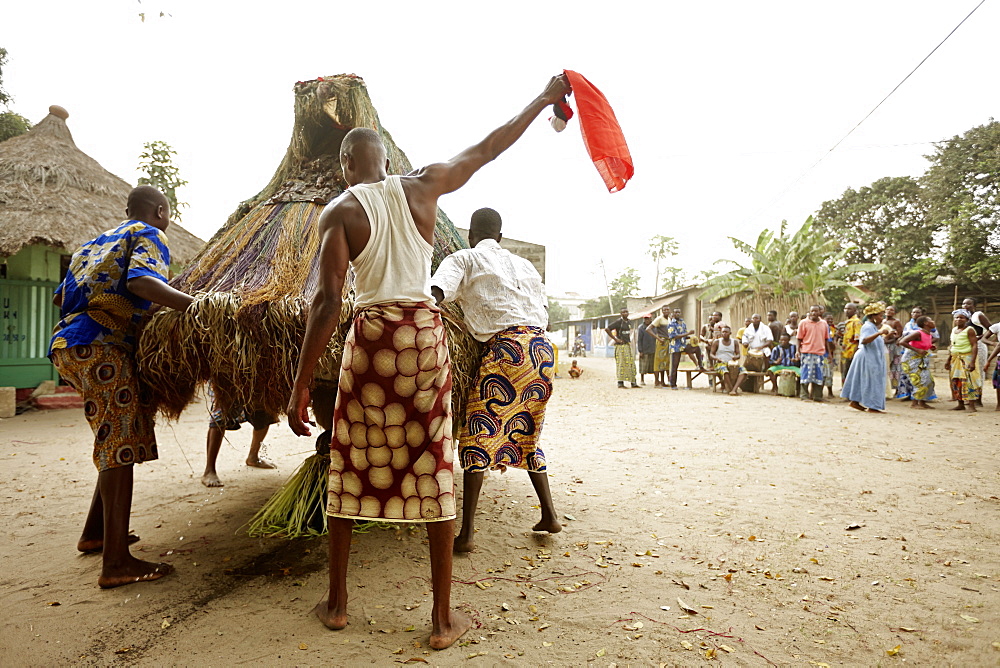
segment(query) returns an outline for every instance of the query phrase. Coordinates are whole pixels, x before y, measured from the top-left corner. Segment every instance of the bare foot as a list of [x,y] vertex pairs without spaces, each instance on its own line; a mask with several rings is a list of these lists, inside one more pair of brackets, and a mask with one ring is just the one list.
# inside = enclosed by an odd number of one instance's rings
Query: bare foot
[[99,586],[103,589],[108,589],[135,583],[155,581],[175,571],[173,566],[166,563],[157,563],[140,560],[131,556],[129,561],[122,567],[111,573],[104,570],[98,580]]
[[219,487],[223,487],[225,483],[223,483],[215,472],[203,474],[201,481],[203,485],[210,488]]
[[440,650],[449,647],[471,628],[472,620],[467,614],[456,610],[450,610],[448,622],[440,626],[436,626],[432,631],[429,642],[430,647],[436,650]]
[[328,598],[325,598],[315,606],[313,611],[324,625],[331,630],[340,630],[346,627],[347,623],[347,617],[346,610],[335,611],[330,608]]
[[729,394],[731,396],[738,396],[738,394],[739,394],[737,390],[732,390],[734,391],[730,391]]
[[856,401],[851,401],[849,404],[850,407],[860,411],[865,411],[866,409]]
[[867,412],[872,413],[876,413],[881,414],[885,413],[885,411],[874,409],[869,408],[868,410],[867,408]]
[[460,533],[455,539],[453,549],[454,553],[467,553],[475,551],[475,543],[473,538]]
[[956,406],[949,410],[957,411],[961,411],[965,410],[965,406],[960,404],[961,405]]
[[974,412],[972,413],[978,412],[974,404],[970,404],[966,407],[968,412]]
[[267,459],[258,457],[256,460],[251,460],[249,457],[246,461],[246,465],[252,467],[266,469],[276,469],[277,467],[274,463]]
[[[85,539],[81,538],[78,542],[77,547],[78,551],[87,554],[99,553],[103,551],[103,539]],[[139,541],[140,537],[135,534],[129,534],[127,537],[127,544],[130,545]]]
[[551,534],[560,533],[563,529],[563,525],[554,519],[543,519],[531,528],[534,531],[541,532],[543,531]]

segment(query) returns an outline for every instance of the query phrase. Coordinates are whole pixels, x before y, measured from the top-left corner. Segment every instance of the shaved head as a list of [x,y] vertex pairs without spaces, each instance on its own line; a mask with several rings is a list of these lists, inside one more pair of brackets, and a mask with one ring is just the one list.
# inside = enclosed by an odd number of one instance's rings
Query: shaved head
[[169,202],[165,195],[155,187],[147,185],[142,185],[133,189],[128,196],[126,214],[130,219],[143,221],[161,230],[165,230],[169,224],[170,206]]
[[388,168],[387,152],[380,136],[375,130],[368,128],[354,128],[345,135],[341,143],[340,152],[340,162],[343,175],[345,180],[350,187],[363,182],[376,182],[385,179]]
[[470,222],[470,245],[475,246],[475,243],[484,239],[490,239],[499,240],[501,237],[502,221],[500,214],[496,211],[490,208],[481,208],[473,213]]
[[143,185],[135,188],[131,191],[128,197],[127,206],[133,215],[147,213],[154,210],[160,206],[170,206],[166,196],[153,186]]
[[361,127],[350,130],[345,136],[341,143],[340,152],[342,156],[349,156],[363,160],[368,157],[381,156],[379,162],[384,161],[386,152],[384,145],[380,136],[376,131],[370,128]]

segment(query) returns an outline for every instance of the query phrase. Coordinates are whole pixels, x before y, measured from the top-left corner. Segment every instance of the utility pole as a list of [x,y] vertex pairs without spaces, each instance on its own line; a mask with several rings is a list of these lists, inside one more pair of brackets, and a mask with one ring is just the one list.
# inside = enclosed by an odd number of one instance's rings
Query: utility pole
[[614,315],[614,308],[609,285],[607,277],[606,270],[603,258],[600,261],[600,263],[605,283],[609,306],[609,313]]

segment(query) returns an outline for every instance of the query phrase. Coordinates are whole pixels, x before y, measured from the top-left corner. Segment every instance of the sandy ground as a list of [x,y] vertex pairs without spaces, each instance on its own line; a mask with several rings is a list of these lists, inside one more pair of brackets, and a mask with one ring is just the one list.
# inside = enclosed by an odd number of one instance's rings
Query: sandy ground
[[543,432],[557,508],[566,518],[565,532],[552,536],[530,533],[538,511],[527,476],[518,471],[488,477],[484,488],[476,553],[455,558],[453,602],[475,615],[475,627],[457,646],[439,653],[428,649],[430,598],[426,537],[422,528],[385,529],[355,537],[350,572],[350,626],[341,632],[327,631],[309,612],[326,589],[326,540],[249,539],[240,528],[313,448],[279,424],[269,439],[267,453],[282,467],[276,472],[243,467],[249,428],[231,434],[220,458],[221,491],[201,486],[206,408],[194,405],[177,423],[159,427],[160,461],[137,467],[132,527],[143,539],[135,546],[144,558],[171,561],[178,571],[164,580],[103,591],[96,586],[100,557],[78,555],[74,548],[95,481],[88,430],[81,411],[32,412],[0,423],[2,543],[0,547],[0,665],[390,665],[407,662],[440,665],[794,665],[923,665],[996,666],[1000,657],[1000,481],[998,462],[1000,416],[989,393],[986,412],[971,416],[946,410],[919,412],[891,403],[888,415],[861,414],[839,403],[820,405],[766,395],[723,396],[706,390],[616,390],[612,360],[586,359],[583,379],[558,381]]

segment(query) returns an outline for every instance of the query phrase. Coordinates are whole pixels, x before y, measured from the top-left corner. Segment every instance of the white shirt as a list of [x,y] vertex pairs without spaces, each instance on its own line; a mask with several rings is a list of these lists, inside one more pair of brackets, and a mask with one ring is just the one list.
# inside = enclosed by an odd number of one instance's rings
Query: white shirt
[[547,303],[544,285],[539,274],[530,262],[501,248],[498,242],[492,239],[485,239],[472,249],[462,249],[446,257],[431,278],[431,285],[440,288],[444,295],[444,301],[457,301],[464,311],[466,327],[475,339],[485,342],[498,332],[514,326],[532,326],[544,329],[548,325]]
[[769,327],[762,321],[755,331],[754,331],[752,322],[745,330],[741,342],[751,350],[759,350],[769,346],[773,341],[773,335]]

